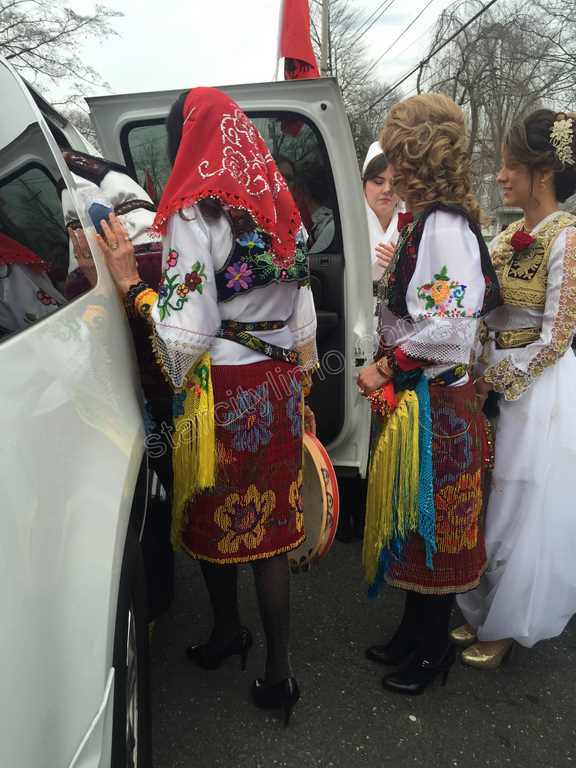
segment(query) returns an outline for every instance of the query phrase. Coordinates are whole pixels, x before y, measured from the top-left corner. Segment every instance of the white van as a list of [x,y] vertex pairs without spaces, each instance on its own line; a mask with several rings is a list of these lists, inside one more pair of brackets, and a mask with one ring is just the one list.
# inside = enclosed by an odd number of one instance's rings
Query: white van
[[[94,232],[48,124],[61,130],[75,150],[92,151],[75,129],[26,85],[6,62],[0,59],[0,97],[3,108],[0,135],[0,420],[1,431],[0,600],[4,626],[0,638],[0,765],[12,768],[123,768],[150,765],[148,702],[146,608],[139,540],[151,481],[145,454],[140,394],[129,330],[123,309],[93,239]],[[336,83],[322,80],[223,87],[254,120],[276,158],[299,175],[302,168],[315,168],[315,178],[307,189],[306,215],[311,217],[320,203],[334,219],[330,237],[311,251],[312,284],[318,313],[318,342],[322,366],[311,398],[320,434],[340,474],[365,474],[370,414],[355,385],[356,368],[364,364],[372,351],[372,296],[368,238],[361,184],[350,130]],[[142,184],[151,180],[160,187],[168,172],[163,121],[179,91],[96,98],[88,101],[104,157],[124,165]],[[97,284],[69,301],[63,288],[71,266],[60,196],[65,187],[73,197],[96,262]]]

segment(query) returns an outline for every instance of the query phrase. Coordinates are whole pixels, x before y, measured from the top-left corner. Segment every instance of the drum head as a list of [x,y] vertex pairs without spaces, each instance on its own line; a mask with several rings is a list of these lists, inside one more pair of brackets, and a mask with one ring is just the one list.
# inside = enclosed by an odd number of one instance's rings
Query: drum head
[[303,484],[302,488],[303,502],[304,525],[306,536],[303,542],[294,550],[288,553],[291,570],[294,572],[307,571],[317,560],[323,532],[326,524],[327,509],[328,505],[325,488],[322,478],[322,463],[320,459],[320,455],[313,444],[307,432],[304,437],[304,451]]

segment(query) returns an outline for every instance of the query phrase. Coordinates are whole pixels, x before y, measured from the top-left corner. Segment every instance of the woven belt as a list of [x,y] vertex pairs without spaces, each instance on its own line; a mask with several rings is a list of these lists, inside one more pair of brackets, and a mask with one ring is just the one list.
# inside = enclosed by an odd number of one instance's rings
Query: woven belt
[[244,323],[236,321],[223,321],[222,326],[216,336],[237,343],[272,359],[296,365],[299,359],[298,352],[294,350],[290,350],[264,341],[251,333],[251,331],[265,331],[278,330],[285,327],[286,323],[282,321],[266,321],[250,323]]
[[279,330],[287,326],[285,321],[272,321],[250,322],[243,322],[231,320],[224,320],[222,323],[222,329],[227,330],[252,332],[255,331],[259,331],[263,332],[268,331]]

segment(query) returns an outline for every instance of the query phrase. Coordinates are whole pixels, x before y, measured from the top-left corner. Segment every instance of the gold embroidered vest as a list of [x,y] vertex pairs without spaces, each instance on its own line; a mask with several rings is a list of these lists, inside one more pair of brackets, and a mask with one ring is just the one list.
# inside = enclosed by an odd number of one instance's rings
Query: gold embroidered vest
[[524,219],[514,222],[505,230],[492,254],[492,260],[498,275],[504,304],[544,310],[546,299],[546,292],[550,251],[553,243],[563,229],[576,224],[576,217],[570,214],[563,213],[538,229],[534,243],[525,251],[517,253],[513,249],[511,243],[513,235],[524,227]]

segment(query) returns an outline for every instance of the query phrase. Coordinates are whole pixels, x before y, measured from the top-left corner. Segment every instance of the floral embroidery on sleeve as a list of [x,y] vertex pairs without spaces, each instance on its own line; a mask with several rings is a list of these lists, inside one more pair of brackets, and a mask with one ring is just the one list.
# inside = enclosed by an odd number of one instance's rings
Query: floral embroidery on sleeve
[[464,298],[467,286],[454,280],[448,275],[447,266],[443,266],[439,273],[435,274],[433,281],[417,287],[417,294],[419,299],[424,302],[425,313],[419,316],[419,320],[433,315],[449,317],[465,317],[471,315],[463,305]]
[[182,278],[180,272],[168,273],[178,265],[179,254],[174,250],[170,250],[166,263],[167,267],[164,271],[158,291],[159,296],[158,305],[161,322],[170,315],[172,311],[180,311],[188,300],[190,294],[196,292],[202,295],[206,276],[204,263],[197,261],[192,265],[191,271]]

